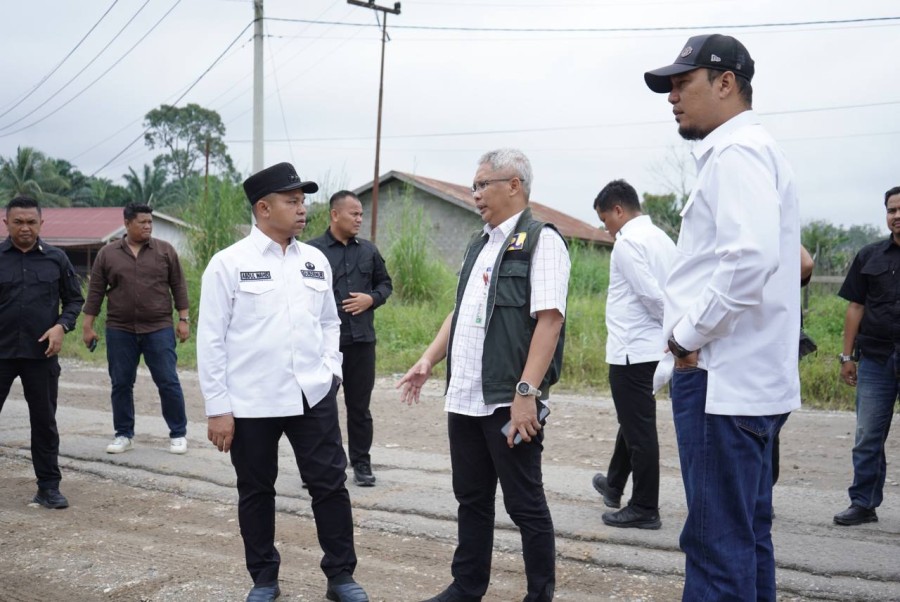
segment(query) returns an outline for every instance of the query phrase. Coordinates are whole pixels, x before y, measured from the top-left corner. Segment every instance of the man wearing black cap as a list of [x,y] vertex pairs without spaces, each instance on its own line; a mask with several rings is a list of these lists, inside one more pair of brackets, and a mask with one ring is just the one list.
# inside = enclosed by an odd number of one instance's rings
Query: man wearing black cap
[[332,272],[324,254],[294,238],[305,226],[304,194],[318,191],[317,183],[302,180],[289,163],[280,163],[251,176],[243,184],[257,222],[248,237],[214,255],[203,275],[198,328],[198,369],[208,417],[208,438],[221,452],[230,452],[239,490],[239,520],[248,569],[255,584],[246,601],[263,602],[278,598],[280,556],[274,545],[275,507],[278,443],[283,433],[289,438],[303,480],[307,482],[323,557],[320,565],[328,580],[326,598],[340,602],[368,602],[366,592],[351,578],[356,566],[350,498],[345,486],[347,461],[342,444],[335,396],[342,376],[339,346],[340,323],[331,289]]
[[688,511],[680,542],[687,559],[683,600],[776,600],[774,554],[771,537],[772,485],[772,443],[791,411],[800,407],[796,333],[800,327],[799,272],[800,223],[794,175],[782,152],[751,110],[754,63],[745,47],[732,37],[715,34],[691,37],[672,65],[645,73],[645,82],[654,92],[667,93],[682,137],[696,142],[692,151],[698,170],[697,183],[684,208],[676,255],[666,285],[663,329],[670,353],[659,365],[654,383],[659,386],[671,377],[671,398]]

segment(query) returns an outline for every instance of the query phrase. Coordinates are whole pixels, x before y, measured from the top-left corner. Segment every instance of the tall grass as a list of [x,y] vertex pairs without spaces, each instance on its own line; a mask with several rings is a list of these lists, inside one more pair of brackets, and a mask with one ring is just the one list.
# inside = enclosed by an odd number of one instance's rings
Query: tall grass
[[[420,208],[414,208],[407,201],[400,216],[394,243],[387,253],[388,265],[395,287],[395,294],[376,313],[376,331],[378,339],[377,369],[381,374],[403,372],[413,364],[431,341],[454,304],[455,278],[443,264],[429,255],[428,226]],[[566,342],[563,372],[558,389],[608,391],[608,367],[605,361],[605,309],[609,253],[573,243],[569,248],[572,262],[566,325]],[[837,355],[841,350],[843,323],[846,303],[835,295],[813,291],[805,321],[805,328],[818,344],[819,351],[799,362],[804,406],[831,409],[852,409],[855,390],[840,382]],[[86,361],[105,362],[105,345],[102,339],[96,353],[90,354],[81,342],[80,321],[76,332],[66,338],[61,355]],[[185,265],[192,315],[195,319],[202,267]],[[179,366],[193,368],[196,364],[195,346],[192,338],[185,345],[178,345]],[[94,324],[102,338],[105,309]],[[435,373],[444,374],[443,363]],[[322,224],[316,236],[326,229]]]
[[225,180],[215,180],[210,183],[208,194],[201,194],[187,210],[185,219],[194,226],[188,232],[188,241],[195,266],[205,267],[214,254],[237,241],[243,234],[240,227],[250,223],[250,206],[241,185]]
[[429,243],[430,220],[424,215],[423,208],[419,205],[413,206],[409,195],[405,193],[400,202],[400,218],[391,225],[392,230],[391,237],[393,241],[385,256],[394,286],[394,297],[398,300],[409,303],[433,303],[451,291],[455,285],[455,278],[446,265],[433,255],[433,247]]

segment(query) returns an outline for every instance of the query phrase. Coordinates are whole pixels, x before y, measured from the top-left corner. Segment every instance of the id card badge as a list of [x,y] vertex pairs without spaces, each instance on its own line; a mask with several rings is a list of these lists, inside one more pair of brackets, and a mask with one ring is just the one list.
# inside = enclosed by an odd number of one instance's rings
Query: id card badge
[[483,273],[483,281],[484,285],[480,297],[474,319],[474,325],[483,328],[485,327],[486,319],[486,312],[488,295],[490,284],[490,278],[493,266],[488,266]]

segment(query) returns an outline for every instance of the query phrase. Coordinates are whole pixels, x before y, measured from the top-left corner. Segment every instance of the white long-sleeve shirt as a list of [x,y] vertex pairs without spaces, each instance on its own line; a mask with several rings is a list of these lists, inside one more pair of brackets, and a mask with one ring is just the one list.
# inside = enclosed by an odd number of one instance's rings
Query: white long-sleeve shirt
[[[683,220],[677,246],[677,255],[665,288],[664,337],[673,334],[676,341],[687,350],[699,350],[699,365],[708,372],[706,413],[728,415],[771,415],[789,412],[801,406],[797,349],[800,324],[800,233],[799,206],[793,172],[784,155],[752,111],[745,111],[724,123],[696,145],[693,152],[698,168],[697,185],[682,211]],[[666,380],[671,371],[671,356],[657,368],[656,384]]]
[[664,303],[662,290],[675,254],[675,245],[668,235],[653,224],[649,215],[640,215],[626,222],[618,232],[610,260],[610,274],[606,310],[607,341],[606,346],[606,360],[607,364],[622,365],[659,361],[663,357],[666,339],[662,337]]
[[342,355],[339,351],[340,322],[332,292],[332,275],[329,263],[320,250],[294,240],[283,253],[281,246],[254,226],[249,236],[216,254],[203,273],[197,337],[197,357],[199,378],[208,417],[231,412],[237,418],[303,415],[303,394],[312,408],[329,392],[334,375],[341,376]]

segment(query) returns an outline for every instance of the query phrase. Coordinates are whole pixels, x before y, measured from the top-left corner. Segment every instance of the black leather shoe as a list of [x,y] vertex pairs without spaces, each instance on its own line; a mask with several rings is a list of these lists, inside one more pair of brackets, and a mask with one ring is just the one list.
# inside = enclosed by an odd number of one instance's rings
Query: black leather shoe
[[440,593],[435,596],[421,602],[480,602],[481,598],[472,598],[459,595],[452,584]]
[[878,518],[875,509],[868,509],[852,503],[847,509],[835,515],[833,518],[835,524],[847,526],[853,526],[873,522],[878,522]]
[[661,521],[658,512],[640,509],[632,505],[629,505],[624,508],[616,512],[607,512],[602,515],[602,520],[606,525],[621,528],[634,528],[655,530],[661,528]]
[[620,508],[622,492],[612,487],[608,482],[606,476],[601,473],[597,473],[593,478],[592,483],[594,488],[602,495],[604,503],[607,507],[614,508]]
[[364,590],[359,584],[351,580],[345,583],[339,584],[329,583],[326,592],[326,599],[336,602],[369,602],[369,598]]
[[280,589],[278,584],[270,586],[256,586],[251,589],[246,599],[246,602],[272,602],[280,596]]
[[363,461],[353,464],[354,482],[357,486],[368,487],[374,486],[376,480],[375,476],[373,476],[370,463]]
[[68,500],[62,495],[58,489],[47,489],[39,488],[32,501],[39,504],[44,507],[50,509],[63,509],[69,506]]

